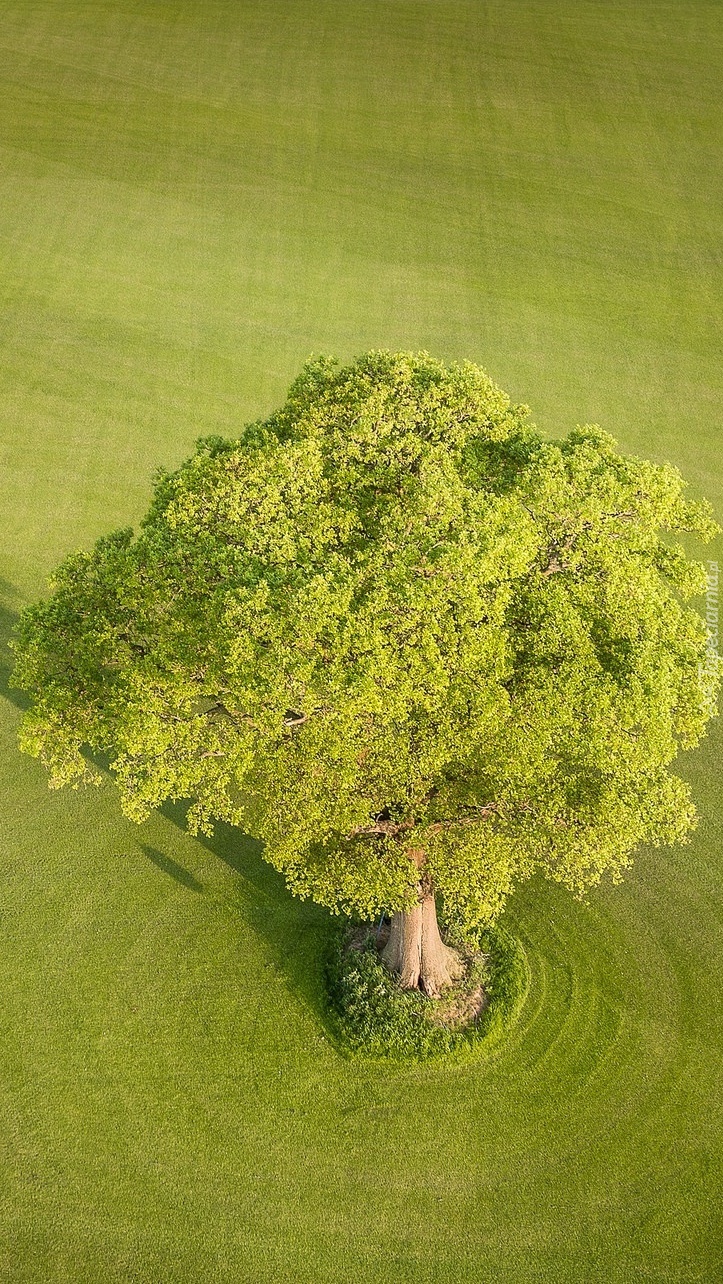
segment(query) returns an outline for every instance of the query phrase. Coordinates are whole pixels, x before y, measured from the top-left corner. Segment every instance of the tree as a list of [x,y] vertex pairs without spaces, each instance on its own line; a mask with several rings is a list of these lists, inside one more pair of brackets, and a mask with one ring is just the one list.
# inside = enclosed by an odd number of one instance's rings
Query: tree
[[167,799],[190,799],[189,827],[208,832],[217,818],[264,839],[265,855],[295,894],[368,920],[385,910],[393,915],[386,961],[404,984],[437,995],[459,971],[459,958],[439,937],[435,897],[441,897],[447,919],[478,927],[495,919],[514,885],[537,869],[579,894],[606,874],[618,881],[637,845],[684,842],[696,818],[688,786],[668,770],[680,747],[694,746],[704,731],[716,676],[706,658],[706,625],[686,600],[703,589],[704,572],[668,534],[690,531],[707,540],[717,531],[707,504],[688,502],[677,470],[619,454],[614,441],[597,427],[580,427],[558,442],[544,440],[527,416],[472,363],[444,365],[422,354],[370,352],[345,368],[327,357],[307,363],[278,413],[244,428],[238,440],[206,439],[177,471],[159,473],[151,506],[138,534],[122,529],[62,562],[50,598],[26,610],[19,626],[15,683],[32,697],[21,746],[46,764],[53,787],[99,778],[83,748],[110,753],[124,812],[139,822]]

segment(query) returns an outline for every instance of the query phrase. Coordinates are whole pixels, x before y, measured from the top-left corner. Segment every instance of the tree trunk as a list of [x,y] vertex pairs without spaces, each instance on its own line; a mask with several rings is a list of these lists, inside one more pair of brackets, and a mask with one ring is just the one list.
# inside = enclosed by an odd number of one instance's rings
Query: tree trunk
[[398,912],[393,915],[389,940],[382,953],[382,961],[398,978],[400,986],[405,989],[421,988],[428,997],[435,998],[463,974],[463,963],[456,951],[444,945],[439,932],[434,896],[429,892],[423,892],[417,905],[408,911]]

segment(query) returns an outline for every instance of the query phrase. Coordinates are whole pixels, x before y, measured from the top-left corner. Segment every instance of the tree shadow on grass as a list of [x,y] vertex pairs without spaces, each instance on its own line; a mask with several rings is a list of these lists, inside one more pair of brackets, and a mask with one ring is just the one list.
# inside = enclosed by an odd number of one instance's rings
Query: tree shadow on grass
[[[285,979],[289,987],[316,1016],[325,1029],[331,1034],[324,974],[326,960],[334,929],[334,920],[329,912],[310,901],[302,901],[291,895],[282,876],[263,859],[263,843],[228,824],[217,820],[212,837],[199,833],[193,839],[236,874],[237,905],[245,920],[266,943],[272,964]],[[147,858],[176,881],[193,890],[201,891],[204,885],[174,859],[156,847],[139,844]],[[168,800],[157,811],[185,835],[189,836],[186,820],[191,800]],[[113,780],[109,754],[90,750],[86,745],[83,753],[87,760],[109,780]]]
[[183,886],[196,892],[201,892],[204,886],[187,870],[170,857],[147,844],[141,844],[141,849],[146,856],[157,868]]
[[[198,835],[197,839],[209,852],[222,861],[238,876],[239,907],[252,928],[263,938],[276,971],[283,976],[290,990],[314,1015],[327,1032],[331,1031],[325,983],[325,962],[334,930],[333,917],[328,911],[310,901],[302,901],[291,895],[282,876],[263,859],[263,844],[228,824],[217,822],[213,836]],[[163,816],[185,833],[188,802],[167,802],[160,809]]]
[[14,664],[14,656],[9,647],[19,616],[20,609],[23,604],[19,594],[15,588],[5,580],[0,579],[0,694],[24,713],[29,707],[31,703],[26,695],[10,686],[10,680]]
[[[309,901],[303,902],[291,895],[281,875],[262,859],[263,844],[233,827],[218,821],[211,838],[200,834],[197,839],[213,856],[222,861],[238,876],[238,905],[251,927],[266,941],[273,966],[285,979],[290,989],[316,1017],[325,1030],[330,1030],[324,975],[324,965],[333,932],[333,919],[329,912]],[[9,646],[23,602],[15,587],[0,578],[0,694],[23,712],[30,707],[30,699],[9,685],[14,662]],[[164,873],[189,890],[201,892],[204,885],[169,855],[146,844],[140,844],[145,856]],[[168,802],[160,808],[161,814],[186,834],[187,802]],[[108,755],[86,750],[84,755],[105,775],[112,777]]]

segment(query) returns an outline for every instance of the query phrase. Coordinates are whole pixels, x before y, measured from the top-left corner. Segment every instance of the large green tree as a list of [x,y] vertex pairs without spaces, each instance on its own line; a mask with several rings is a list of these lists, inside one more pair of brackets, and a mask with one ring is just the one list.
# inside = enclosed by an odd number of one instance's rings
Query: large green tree
[[62,562],[51,597],[27,610],[20,621],[15,680],[33,699],[22,730],[22,747],[44,760],[54,787],[98,778],[84,748],[110,753],[124,811],[139,822],[168,798],[190,799],[189,826],[206,832],[219,818],[263,839],[265,853],[295,894],[367,919],[385,909],[394,916],[385,958],[403,984],[439,994],[459,967],[438,933],[435,896],[448,917],[473,926],[493,921],[515,883],[539,869],[577,893],[626,868],[637,845],[683,842],[696,820],[688,786],[668,769],[680,748],[695,745],[705,728],[716,678],[706,657],[706,625],[685,600],[703,589],[703,567],[689,560],[671,532],[692,532],[707,540],[717,529],[706,504],[688,502],[677,470],[619,454],[614,440],[596,427],[579,428],[560,441],[545,441],[518,407],[473,363],[445,366],[425,354],[370,352],[346,367],[325,358],[307,363],[277,414],[245,427],[235,441],[209,437],[175,473],[162,472],[138,534],[122,529]]

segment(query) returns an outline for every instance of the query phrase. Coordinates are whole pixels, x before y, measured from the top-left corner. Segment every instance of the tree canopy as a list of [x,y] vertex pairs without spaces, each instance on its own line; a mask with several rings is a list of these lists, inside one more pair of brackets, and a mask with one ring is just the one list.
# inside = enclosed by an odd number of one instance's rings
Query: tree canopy
[[695,745],[703,733],[712,698],[705,623],[687,600],[704,589],[704,571],[671,536],[684,531],[708,540],[717,530],[707,504],[688,501],[677,469],[620,454],[613,439],[595,426],[580,427],[561,440],[545,440],[518,406],[473,363],[444,365],[425,354],[369,352],[346,367],[327,357],[307,362],[279,412],[243,428],[238,439],[204,438],[180,469],[158,474],[151,506],[137,534],[121,529],[61,563],[50,598],[25,610],[19,626],[15,683],[32,696],[21,745],[46,763],[54,787],[99,778],[84,749],[109,752],[124,811],[139,822],[167,799],[190,799],[189,826],[206,831],[220,818],[263,840],[265,854],[296,894],[362,917],[412,906],[420,873],[409,852],[424,852],[425,875],[452,915],[474,925],[492,921],[515,883],[538,869],[576,892],[625,870],[637,845],[683,842],[696,820],[688,786],[668,769],[680,748]]

